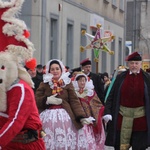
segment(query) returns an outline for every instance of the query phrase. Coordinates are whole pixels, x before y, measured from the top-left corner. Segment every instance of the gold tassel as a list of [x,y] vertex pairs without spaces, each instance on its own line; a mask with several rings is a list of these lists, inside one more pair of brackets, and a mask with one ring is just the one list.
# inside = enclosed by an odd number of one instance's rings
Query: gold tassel
[[121,150],[129,150],[130,146],[129,144],[121,144],[120,149]]
[[45,137],[46,135],[45,131],[43,130],[41,130],[40,133],[41,137]]

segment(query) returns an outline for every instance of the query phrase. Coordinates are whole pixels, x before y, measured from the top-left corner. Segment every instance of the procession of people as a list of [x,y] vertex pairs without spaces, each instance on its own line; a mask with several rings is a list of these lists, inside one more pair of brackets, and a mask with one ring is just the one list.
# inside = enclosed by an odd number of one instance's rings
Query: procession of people
[[[149,123],[150,117],[149,113],[150,108],[149,103],[149,92],[150,78],[149,73],[142,70],[142,56],[137,52],[132,52],[125,60],[128,66],[118,66],[115,70],[116,72],[111,80],[106,72],[100,74],[92,73],[91,59],[87,58],[80,62],[81,66],[78,69],[75,74],[66,70],[65,65],[60,60],[56,59],[49,60],[46,66],[46,71],[43,75],[43,81],[36,90],[35,97],[36,101],[42,123],[42,128],[46,135],[43,139],[47,150],[58,150],[71,149],[80,150],[84,149],[89,150],[100,150],[98,149],[106,150],[106,147],[112,147],[116,150],[128,150],[131,148],[134,150],[145,150],[150,146],[149,133]],[[95,76],[92,81],[90,74],[94,74]],[[99,91],[102,98],[99,98],[97,91]],[[97,84],[97,86],[93,84]]]
[[[111,147],[115,150],[128,150],[132,147],[132,150],[146,150],[150,145],[150,73],[150,69],[142,70],[142,55],[138,51],[134,51],[128,55],[124,61],[126,66],[120,65],[116,68],[111,68],[115,71],[110,79],[111,73],[105,72],[98,73],[92,72],[92,60],[86,58],[78,63],[81,65],[75,68],[71,68],[60,59],[52,58],[45,64],[37,64],[37,59],[33,57],[34,46],[28,38],[28,30],[24,22],[19,19],[16,19],[13,15],[18,13],[22,6],[23,0],[17,0],[4,2],[0,1],[0,36],[1,40],[0,49],[0,149],[3,150],[106,150],[106,147]],[[106,49],[106,45],[102,43],[102,47]]]

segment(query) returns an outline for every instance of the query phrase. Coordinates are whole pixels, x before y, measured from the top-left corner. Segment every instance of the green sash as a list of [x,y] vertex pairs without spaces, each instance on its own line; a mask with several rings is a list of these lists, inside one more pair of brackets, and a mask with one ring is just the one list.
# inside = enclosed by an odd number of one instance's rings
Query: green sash
[[131,137],[133,124],[134,118],[139,118],[145,116],[145,109],[142,105],[142,107],[132,108],[130,108],[122,106],[120,106],[120,112],[119,112],[123,117],[121,129],[120,140],[120,150],[128,150],[130,147],[130,139]]

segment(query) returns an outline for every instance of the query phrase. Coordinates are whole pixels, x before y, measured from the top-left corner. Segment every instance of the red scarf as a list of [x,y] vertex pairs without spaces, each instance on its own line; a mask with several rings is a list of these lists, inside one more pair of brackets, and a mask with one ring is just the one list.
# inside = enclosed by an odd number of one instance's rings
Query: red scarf
[[60,92],[64,89],[60,88],[64,85],[64,83],[62,79],[58,81],[53,79],[52,80],[54,86],[52,92],[53,95],[57,93],[60,94]]
[[84,89],[82,88],[79,89],[79,94],[82,94],[84,91]]

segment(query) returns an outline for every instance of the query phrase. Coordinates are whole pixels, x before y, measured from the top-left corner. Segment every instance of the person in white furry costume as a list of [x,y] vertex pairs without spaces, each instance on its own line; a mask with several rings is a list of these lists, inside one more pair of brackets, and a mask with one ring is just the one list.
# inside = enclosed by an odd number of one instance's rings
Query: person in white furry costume
[[33,83],[30,76],[24,67],[25,63],[31,61],[33,57],[32,56],[34,48],[32,43],[27,39],[27,29],[23,21],[15,18],[14,16],[19,10],[24,0],[9,0],[8,2],[0,0],[0,42],[1,40],[0,49],[0,149],[5,150],[45,150],[45,145],[41,135],[42,125],[40,120],[39,115],[35,101],[34,94],[32,89]]

